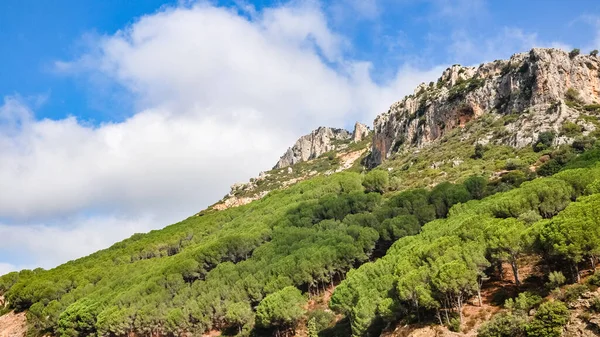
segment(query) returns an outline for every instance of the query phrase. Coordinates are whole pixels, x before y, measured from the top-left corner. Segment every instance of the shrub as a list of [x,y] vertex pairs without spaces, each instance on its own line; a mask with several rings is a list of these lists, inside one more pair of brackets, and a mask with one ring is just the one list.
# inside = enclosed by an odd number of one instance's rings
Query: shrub
[[364,176],[362,184],[365,188],[365,192],[373,192],[384,193],[387,189],[389,185],[389,176],[387,171],[381,170],[372,170]]
[[593,148],[594,145],[596,141],[596,139],[592,137],[587,136],[583,136],[575,139],[572,144],[573,149],[577,151],[578,152],[583,152],[592,148]]
[[591,314],[588,312],[583,312],[579,314],[578,317],[585,322],[589,322],[589,321],[591,318]]
[[547,131],[539,133],[537,141],[533,144],[533,149],[535,152],[539,152],[547,149],[551,147],[553,143],[555,136],[554,132],[550,131]]
[[551,154],[552,160],[548,161],[539,167],[537,171],[538,175],[545,176],[553,175],[562,169],[568,164],[572,161],[575,155],[571,148],[567,147],[562,147],[555,151]]
[[486,178],[479,176],[471,176],[465,180],[464,185],[467,190],[471,195],[475,199],[482,199],[484,196],[485,198],[488,181]]
[[548,280],[549,280],[546,284],[546,286],[550,289],[552,289],[557,288],[566,283],[566,278],[561,271],[552,271],[548,276]]
[[[600,193],[600,179],[599,179],[597,180],[596,180],[587,186],[585,190],[585,194],[588,195],[598,193]],[[600,286],[600,275],[599,277],[597,286]],[[596,275],[595,273],[594,276]]]
[[560,289],[562,288],[557,287],[550,291],[550,296],[555,299],[558,300],[562,301],[564,299],[564,295],[562,290]]
[[574,107],[580,103],[580,100],[579,93],[576,89],[572,88],[570,88],[566,91],[565,96],[565,104],[566,104],[570,107]]
[[580,53],[580,49],[576,48],[575,48],[570,52],[569,53],[569,57],[572,58],[573,58],[579,55]]
[[0,307],[0,316],[2,316],[12,311],[12,310],[13,309],[8,306],[3,306],[5,307]]
[[576,284],[567,288],[564,293],[564,300],[568,303],[572,302],[576,300],[581,297],[581,295],[587,291],[587,287],[581,284]]
[[460,330],[461,323],[459,318],[455,317],[451,318],[449,323],[448,325],[448,329],[451,331],[455,332],[459,332]]
[[563,166],[556,160],[552,159],[541,165],[536,171],[538,175],[547,177],[553,175],[557,173],[561,170]]
[[319,332],[331,326],[335,321],[335,315],[330,311],[326,311],[321,309],[317,309],[309,313],[308,317],[308,321],[314,321],[315,328],[317,332]]
[[403,180],[399,177],[393,177],[390,179],[389,188],[392,190],[397,191],[402,189],[404,185],[404,184]]
[[310,318],[307,323],[307,327],[308,337],[318,337],[318,332],[314,318]]
[[591,51],[590,54],[592,56],[597,56],[598,54],[598,50],[595,49]]
[[589,104],[591,105],[586,105],[582,108],[587,111],[594,112],[600,111],[600,104]]
[[512,299],[508,299],[505,303],[505,307],[515,313],[526,314],[533,308],[540,304],[542,302],[542,298],[538,295],[534,294],[530,292],[524,292],[519,294],[516,298]]
[[259,304],[256,309],[256,319],[258,324],[263,327],[270,328],[268,327],[283,328],[292,326],[304,315],[304,311],[303,307],[306,301],[299,290],[291,286],[282,289],[265,297]]
[[516,316],[509,313],[501,313],[496,315],[489,321],[483,324],[478,331],[478,337],[519,337],[524,335],[525,321],[522,317]]
[[521,185],[524,181],[527,181],[527,177],[523,171],[515,170],[516,171],[511,171],[501,176],[501,181],[512,186],[517,187]]
[[561,135],[564,135],[569,137],[573,137],[577,136],[581,134],[582,130],[581,126],[580,126],[575,123],[568,121],[564,123],[563,124],[561,128]]
[[593,286],[600,287],[600,272],[596,271],[594,274],[587,279],[586,283]]
[[501,305],[505,303],[510,297],[508,290],[504,288],[501,288],[493,294],[491,302],[496,305]]
[[590,310],[596,313],[600,313],[600,298],[598,297],[596,297],[591,301],[590,306]]
[[562,334],[562,330],[568,321],[569,315],[569,311],[565,304],[559,301],[553,301],[545,303],[540,306],[533,319],[530,323],[526,325],[526,330],[527,336],[536,337],[560,337]]
[[486,80],[474,77],[467,80],[463,80],[459,79],[455,84],[455,85],[450,88],[448,95],[448,100],[451,101],[460,99],[464,98],[466,94],[478,88],[483,86]]
[[464,185],[460,184],[453,184],[448,182],[444,182],[437,185],[432,189],[429,198],[429,202],[434,206],[438,217],[445,217],[452,206],[458,203],[463,203],[471,199],[471,195]]
[[534,210],[529,210],[519,215],[518,219],[526,223],[527,224],[532,224],[542,219],[542,218],[538,211]]
[[509,159],[506,161],[505,168],[507,170],[515,170],[520,169],[525,167],[526,165],[522,160],[518,159]]
[[472,156],[473,159],[482,159],[486,149],[484,145],[480,144],[476,144],[474,149],[474,153]]

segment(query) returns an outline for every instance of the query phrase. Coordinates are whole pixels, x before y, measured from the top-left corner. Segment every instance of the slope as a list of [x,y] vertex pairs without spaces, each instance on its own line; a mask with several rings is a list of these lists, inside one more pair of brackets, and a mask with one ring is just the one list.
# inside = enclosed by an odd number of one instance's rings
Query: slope
[[[300,321],[306,323],[304,333],[376,335],[386,326],[399,322],[460,323],[461,306],[481,288],[499,261],[519,266],[502,245],[506,233],[530,232],[532,240],[522,247],[529,254],[541,257],[546,268],[569,267],[561,271],[576,282],[574,270],[584,268],[584,259],[596,259],[595,245],[579,241],[576,255],[566,255],[542,234],[555,227],[571,229],[586,221],[568,222],[574,213],[596,208],[599,149],[594,145],[598,120],[592,99],[597,92],[589,93],[584,85],[582,98],[567,95],[568,89],[557,92],[562,119],[548,123],[536,116],[545,131],[536,130],[516,149],[507,135],[527,114],[523,112],[486,111],[460,123],[449,124],[437,138],[420,138],[424,131],[411,138],[402,121],[390,122],[395,137],[416,141],[399,143],[377,160],[381,129],[376,125],[371,155],[363,160],[371,139],[354,142],[288,166],[274,169],[260,179],[236,189],[217,206],[234,197],[251,201],[209,208],[181,222],[146,234],[137,234],[109,248],[50,270],[27,270],[0,277],[0,294],[8,299],[4,310],[26,311],[31,335],[82,336],[171,336],[198,335],[216,330],[229,335],[293,333]],[[338,283],[330,307],[345,318],[334,328],[327,328],[331,312],[307,306],[307,298],[317,298]],[[465,82],[451,81],[440,88],[440,102],[448,99],[448,92]],[[481,85],[489,90],[500,90],[504,81],[492,76]],[[360,152],[351,165],[344,165],[343,155]],[[457,106],[470,100],[469,91],[451,103]],[[428,108],[424,121],[436,118],[438,109]],[[588,56],[577,56],[570,64],[585,64]],[[365,165],[381,160],[379,167],[367,172]],[[517,69],[510,69],[503,76],[520,76]],[[585,232],[596,235],[598,227],[587,226]],[[462,280],[460,284],[448,285],[439,280]],[[582,211],[567,211],[571,205],[581,205]],[[519,106],[525,110],[532,101]]]

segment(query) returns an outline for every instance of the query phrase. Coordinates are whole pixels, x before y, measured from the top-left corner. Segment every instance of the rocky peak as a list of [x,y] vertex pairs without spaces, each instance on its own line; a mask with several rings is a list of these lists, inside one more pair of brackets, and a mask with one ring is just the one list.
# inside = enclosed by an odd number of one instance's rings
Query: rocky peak
[[[442,74],[440,78],[441,81],[447,83],[452,86],[458,83],[456,82],[467,80],[475,75],[476,67],[464,67],[460,65],[453,65],[446,69]],[[424,82],[418,87],[419,91],[422,87],[427,87]]]
[[356,122],[354,128],[352,135],[352,141],[355,142],[359,142],[364,138],[368,136],[369,132],[370,131],[368,126],[359,122]]
[[[309,134],[301,137],[297,140],[293,147],[289,148],[270,172],[260,172],[259,177],[251,178],[248,182],[232,184],[230,192],[217,203],[210,207],[215,210],[222,210],[247,204],[255,200],[261,199],[271,191],[276,189],[285,188],[303,180],[319,175],[329,175],[351,168],[368,150],[369,143],[365,142],[350,146],[352,142],[359,142],[369,135],[370,131],[366,125],[356,122],[353,133],[345,130],[325,127],[320,127]],[[317,158],[322,157],[309,164],[298,167],[291,167],[297,163]],[[330,151],[336,151],[326,156],[320,156]]]
[[388,111],[378,116],[374,122],[374,136],[371,161],[374,165],[379,164],[391,154],[404,148],[425,146],[456,127],[460,127],[486,113],[499,117],[513,113],[517,117],[506,127],[508,134],[496,141],[516,147],[526,146],[534,142],[540,132],[550,130],[557,131],[565,121],[575,121],[579,115],[579,108],[600,102],[600,58],[590,55],[571,55],[563,50],[536,48],[529,52],[516,54],[507,60],[498,60],[475,67],[463,67],[457,64],[445,70],[436,83],[422,84],[416,88],[415,93],[392,105]]
[[294,145],[285,152],[274,167],[274,169],[282,168],[293,165],[299,162],[310,160],[316,158],[322,154],[333,150],[337,150],[351,139],[352,135],[347,130],[327,127],[320,127],[310,133],[299,138]]

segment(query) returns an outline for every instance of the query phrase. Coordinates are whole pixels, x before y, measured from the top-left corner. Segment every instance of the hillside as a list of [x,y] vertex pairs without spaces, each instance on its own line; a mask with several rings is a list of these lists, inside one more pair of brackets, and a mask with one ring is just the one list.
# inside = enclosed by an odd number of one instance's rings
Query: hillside
[[573,336],[595,335],[600,327],[600,273],[595,272],[600,254],[600,143],[595,142],[600,134],[600,59],[591,55],[575,55],[555,49],[537,49],[473,68],[452,65],[436,83],[424,84],[375,119],[372,132],[358,122],[353,132],[322,127],[300,138],[271,169],[247,183],[232,185],[232,192],[214,205],[178,223],[144,234],[137,234],[109,248],[50,270],[26,270],[0,276],[0,295],[5,297],[0,313],[26,312],[29,336],[197,336],[232,335],[365,336],[559,336],[566,330]]
[[217,203],[208,208],[219,210],[240,206],[262,198],[271,191],[283,188],[313,177],[323,175],[329,175],[346,170],[362,171],[363,167],[362,162],[366,156],[372,140],[372,134],[366,125],[357,122],[352,133],[345,130],[326,127],[321,127],[302,137],[284,153],[272,170],[260,173],[258,177],[252,179],[246,183],[237,183],[232,185],[230,193]]

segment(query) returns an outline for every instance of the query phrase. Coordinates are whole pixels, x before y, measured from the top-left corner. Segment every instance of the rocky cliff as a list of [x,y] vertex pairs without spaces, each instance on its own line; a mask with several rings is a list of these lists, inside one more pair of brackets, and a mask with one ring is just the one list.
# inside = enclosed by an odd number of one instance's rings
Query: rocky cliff
[[[492,114],[497,117],[513,115],[506,127],[506,133],[498,135],[488,134],[481,143],[492,141],[518,147],[526,146],[535,141],[540,132],[549,130],[558,131],[565,121],[577,121],[579,111],[594,109],[599,101],[600,79],[600,58],[594,55],[577,55],[556,49],[540,49],[536,48],[527,53],[514,54],[509,60],[499,60],[476,67],[466,67],[455,65],[445,70],[436,83],[420,84],[412,94],[393,104],[388,111],[375,118],[371,162],[376,166],[393,153],[412,147],[421,147],[434,141],[449,131],[485,114]],[[594,125],[581,125],[585,133],[594,129]],[[555,142],[569,142],[566,138],[556,137]]]
[[370,131],[368,126],[359,122],[355,122],[354,130],[352,134],[352,141],[355,142],[359,142],[366,138],[369,135]]
[[327,127],[320,127],[310,133],[299,138],[293,146],[284,153],[274,167],[276,169],[287,167],[295,164],[301,162],[316,158],[326,152],[336,150],[338,143],[347,141],[351,139],[351,134],[347,130]]
[[331,151],[337,151],[345,148],[350,141],[359,142],[370,134],[369,128],[364,124],[356,122],[352,134],[346,130],[342,129],[326,127],[320,127],[310,133],[299,138],[294,145],[285,152],[276,164],[273,169],[278,169],[290,166],[300,162],[307,161],[318,157],[324,153]]

